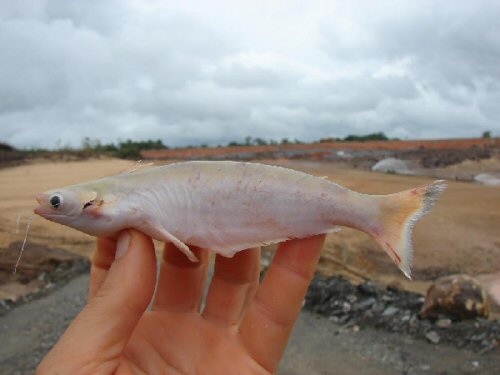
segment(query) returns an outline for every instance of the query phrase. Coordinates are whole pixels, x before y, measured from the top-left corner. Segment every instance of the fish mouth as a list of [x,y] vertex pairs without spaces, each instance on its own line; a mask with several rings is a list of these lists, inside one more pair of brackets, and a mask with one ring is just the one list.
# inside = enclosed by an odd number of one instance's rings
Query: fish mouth
[[46,194],[41,193],[43,194],[38,194],[35,198],[39,205],[39,206],[34,209],[34,213],[45,218],[48,218],[48,214],[45,209],[44,211],[45,202],[47,201],[47,197]]
[[49,219],[52,215],[49,214],[44,211],[43,206],[40,206],[34,209],[34,213],[42,217]]
[[40,206],[34,209],[34,213],[46,219],[51,221],[55,221],[58,217],[59,218],[67,217],[67,215],[60,214],[46,213],[48,212],[44,211],[43,206]]

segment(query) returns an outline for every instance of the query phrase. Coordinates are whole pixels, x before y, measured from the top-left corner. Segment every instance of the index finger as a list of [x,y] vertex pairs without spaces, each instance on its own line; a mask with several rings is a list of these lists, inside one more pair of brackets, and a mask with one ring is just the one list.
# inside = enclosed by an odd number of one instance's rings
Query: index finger
[[299,315],[307,289],[314,274],[326,236],[321,235],[299,240],[294,240],[280,244],[272,264],[247,313],[240,327],[242,338],[249,350],[257,361],[269,371],[275,371],[289,338],[294,325]]
[[100,288],[103,283],[114,260],[116,251],[116,239],[104,237],[98,237],[97,239],[96,250],[93,255],[92,259],[89,290],[88,295],[88,300],[92,299]]

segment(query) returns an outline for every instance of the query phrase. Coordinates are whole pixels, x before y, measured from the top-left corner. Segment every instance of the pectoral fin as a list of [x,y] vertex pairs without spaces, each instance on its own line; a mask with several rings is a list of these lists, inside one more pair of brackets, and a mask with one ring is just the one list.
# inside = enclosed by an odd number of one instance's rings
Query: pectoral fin
[[170,242],[173,244],[181,251],[193,262],[198,262],[198,258],[194,254],[187,245],[170,233],[164,228],[152,223],[148,221],[143,228],[144,232],[148,234],[152,237],[156,239],[161,241]]

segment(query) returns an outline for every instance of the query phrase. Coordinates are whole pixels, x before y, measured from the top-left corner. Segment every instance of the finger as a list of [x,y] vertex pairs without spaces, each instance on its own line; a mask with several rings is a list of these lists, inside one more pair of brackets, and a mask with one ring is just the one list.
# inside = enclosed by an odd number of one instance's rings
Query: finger
[[92,263],[90,277],[90,283],[89,287],[88,300],[93,298],[102,285],[115,258],[117,240],[115,239],[104,237],[99,237],[97,240],[97,247],[92,259]]
[[239,323],[243,312],[247,307],[257,288],[259,280],[260,262],[260,248],[252,248],[237,253],[233,258],[229,258],[217,255],[215,265],[214,275],[208,292],[206,304],[203,315],[206,319],[226,325],[235,325]]
[[199,311],[204,291],[209,261],[209,251],[204,249],[193,247],[191,249],[200,262],[192,262],[180,251],[172,244],[166,243],[164,248],[162,262],[160,268],[160,274],[153,307],[154,310],[161,311],[183,312],[190,311]]
[[[44,361],[43,367],[52,369],[57,368],[57,361],[70,355],[74,366],[87,366],[87,361],[94,362],[97,357],[100,362],[113,365],[118,361],[118,357],[127,343],[135,327],[148,305],[154,291],[156,276],[156,262],[153,244],[150,238],[135,230],[127,230],[120,233],[117,243],[116,259],[109,269],[107,277],[98,291],[72,323],[58,343]],[[65,368],[61,373],[71,373],[81,368],[70,369]],[[88,373],[95,373],[90,369],[86,368]]]
[[325,238],[324,234],[301,240],[294,240],[281,244],[269,269],[265,279],[256,294],[240,327],[241,335],[249,350],[260,364],[270,371],[275,370],[281,357],[294,325],[299,315],[307,289],[315,270]]

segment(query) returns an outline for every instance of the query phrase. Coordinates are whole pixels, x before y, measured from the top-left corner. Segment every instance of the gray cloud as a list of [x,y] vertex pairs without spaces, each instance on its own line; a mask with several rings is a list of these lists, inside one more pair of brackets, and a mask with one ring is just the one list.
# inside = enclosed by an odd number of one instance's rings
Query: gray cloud
[[500,15],[498,2],[382,2],[332,3],[317,1],[306,7],[295,1],[285,8],[251,2],[198,4],[149,2],[44,0],[40,1],[3,1],[0,7],[0,139],[21,147],[53,147],[66,144],[79,145],[83,137],[98,138],[105,142],[129,138],[137,139],[160,138],[170,145],[221,143],[250,136],[280,139],[284,137],[311,140],[323,137],[383,131],[391,136],[417,138],[479,136],[484,129],[500,134],[500,28],[497,21]]

